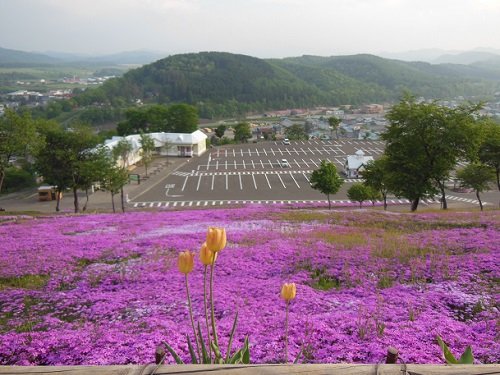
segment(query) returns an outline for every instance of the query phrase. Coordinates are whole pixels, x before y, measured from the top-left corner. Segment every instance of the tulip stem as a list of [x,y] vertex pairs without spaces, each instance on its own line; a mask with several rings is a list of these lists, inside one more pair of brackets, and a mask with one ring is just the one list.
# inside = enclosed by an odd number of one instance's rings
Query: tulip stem
[[204,270],[204,281],[203,285],[204,293],[204,308],[206,324],[207,333],[208,341],[210,364],[212,361],[212,351],[210,343],[211,341],[211,337],[208,319],[208,312],[207,299],[206,292],[207,292],[206,288],[207,270],[207,265],[205,265]]
[[201,361],[201,355],[199,346],[199,342],[194,323],[193,316],[191,300],[189,290],[188,278],[188,274],[186,272],[185,277],[186,290],[187,294],[188,304],[190,318],[196,344],[198,357]]
[[287,299],[286,304],[286,309],[285,328],[285,363],[288,363],[288,316],[289,306],[289,302]]
[[214,343],[217,348],[218,346],[218,341],[216,325],[214,314],[214,303],[213,282],[213,276],[214,272],[215,262],[211,265],[210,276],[210,289],[211,309],[211,316],[212,330],[214,338]]

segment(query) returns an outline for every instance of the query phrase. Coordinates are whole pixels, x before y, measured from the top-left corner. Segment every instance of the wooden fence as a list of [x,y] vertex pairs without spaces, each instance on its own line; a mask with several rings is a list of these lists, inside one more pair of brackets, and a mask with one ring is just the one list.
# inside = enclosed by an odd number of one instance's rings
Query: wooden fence
[[496,364],[488,365],[456,365],[452,366],[436,365],[411,365],[391,364],[369,365],[347,364],[322,364],[300,365],[278,365],[147,365],[143,366],[133,365],[109,366],[35,366],[31,367],[13,366],[0,366],[0,374],[6,375],[31,374],[43,374],[52,375],[56,374],[67,375],[154,375],[169,374],[186,375],[190,374],[197,375],[202,374],[225,375],[279,375],[296,374],[319,375],[327,374],[336,375],[469,375],[487,375],[500,374],[500,365]]

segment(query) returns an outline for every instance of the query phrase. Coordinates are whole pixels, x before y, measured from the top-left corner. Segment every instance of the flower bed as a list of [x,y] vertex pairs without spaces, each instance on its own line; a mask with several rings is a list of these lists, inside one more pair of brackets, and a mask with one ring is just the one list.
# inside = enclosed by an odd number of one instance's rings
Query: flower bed
[[[228,246],[219,254],[215,271],[215,310],[221,345],[224,350],[237,308],[240,317],[233,347],[241,347],[245,336],[250,338],[251,361],[255,363],[283,362],[285,305],[280,296],[280,286],[287,281],[297,283],[297,293],[289,309],[289,352],[292,359],[303,346],[303,362],[322,363],[352,362],[375,363],[383,360],[388,346],[396,346],[407,363],[443,363],[435,338],[439,334],[457,354],[471,344],[476,360],[483,363],[495,363],[500,360],[498,296],[500,225],[498,212],[474,213],[409,214],[362,211],[331,211],[252,206],[245,208],[95,215],[63,216],[0,222],[0,365],[113,364],[152,363],[156,345],[166,339],[186,360],[189,356],[185,335],[191,333],[185,297],[184,277],[177,269],[177,255],[183,250],[199,251],[208,227],[213,225],[227,228]],[[189,277],[195,321],[203,322],[203,268],[198,258]]]

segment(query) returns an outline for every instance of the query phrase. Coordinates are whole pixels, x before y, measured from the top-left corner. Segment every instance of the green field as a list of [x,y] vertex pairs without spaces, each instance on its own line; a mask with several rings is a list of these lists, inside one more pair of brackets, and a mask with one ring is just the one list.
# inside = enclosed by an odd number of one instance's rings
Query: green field
[[[83,85],[58,82],[48,82],[44,84],[40,83],[40,80],[52,81],[68,77],[78,77],[82,78],[94,76],[95,73],[103,69],[118,69],[124,72],[129,69],[129,67],[114,65],[91,64],[85,65],[67,64],[69,65],[54,65],[26,67],[4,67],[0,66],[0,94],[20,90],[25,90],[45,92],[49,90],[73,88],[78,87],[83,87]],[[22,85],[15,83],[18,81],[29,82],[29,85]]]

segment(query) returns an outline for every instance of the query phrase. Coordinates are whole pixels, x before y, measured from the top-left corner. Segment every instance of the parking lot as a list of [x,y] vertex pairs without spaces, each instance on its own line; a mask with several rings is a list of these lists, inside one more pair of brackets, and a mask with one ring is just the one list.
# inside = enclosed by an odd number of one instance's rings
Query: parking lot
[[[159,180],[139,193],[130,197],[129,206],[135,208],[213,206],[254,203],[263,204],[290,203],[325,203],[326,196],[311,188],[309,180],[313,171],[318,168],[323,159],[335,163],[338,171],[342,171],[346,157],[360,150],[376,159],[383,154],[384,143],[380,141],[346,140],[327,141],[313,140],[311,141],[291,141],[289,145],[274,141],[215,147],[208,150],[202,157],[187,159],[182,166]],[[338,193],[330,198],[340,205],[349,204],[346,193],[352,183],[361,181],[356,179],[347,179]],[[478,205],[473,195],[448,194],[449,202]],[[408,204],[407,200],[389,197],[388,204]],[[439,199],[422,199],[421,204],[439,205]]]
[[[300,203],[326,205],[326,196],[311,188],[309,181],[311,173],[318,168],[321,160],[328,160],[334,163],[340,173],[346,157],[360,150],[376,159],[383,153],[383,143],[378,141],[342,140],[327,141],[291,142],[288,146],[280,142],[261,142],[256,144],[232,145],[211,148],[200,158],[157,158],[150,170],[149,176],[140,185],[135,182],[125,185],[125,191],[129,208],[164,208],[231,205],[252,203],[265,204]],[[4,196],[0,201],[0,207],[14,211],[29,210],[54,212],[55,202],[38,202],[36,191],[31,192]],[[479,206],[473,191],[460,193],[449,191],[447,195],[448,203],[460,206]],[[110,209],[110,193],[99,191],[92,195],[90,205],[91,209]],[[346,193],[353,182],[361,182],[355,179],[344,179],[345,183],[337,194],[331,196],[333,204],[340,206],[350,205]],[[494,189],[481,195],[487,205],[497,206],[500,198],[498,190]],[[71,197],[62,201],[62,209],[72,211],[73,206]],[[421,200],[422,205],[439,205],[439,198]],[[389,204],[407,204],[407,200],[389,197]],[[135,169],[144,178],[144,166]],[[86,198],[82,192],[81,197],[82,202]]]
[[[149,202],[156,206],[166,205],[167,202],[186,201],[217,201],[275,201],[279,200],[298,201],[325,200],[324,195],[312,189],[309,180],[311,173],[318,168],[322,160],[332,161],[340,172],[347,156],[359,150],[377,159],[383,152],[383,142],[376,141],[343,140],[339,141],[291,141],[289,145],[285,145],[281,142],[264,142],[211,148],[202,157],[190,159],[180,168],[166,177],[154,187],[134,198],[132,203],[144,204]],[[353,182],[356,180],[346,180],[346,182]]]

